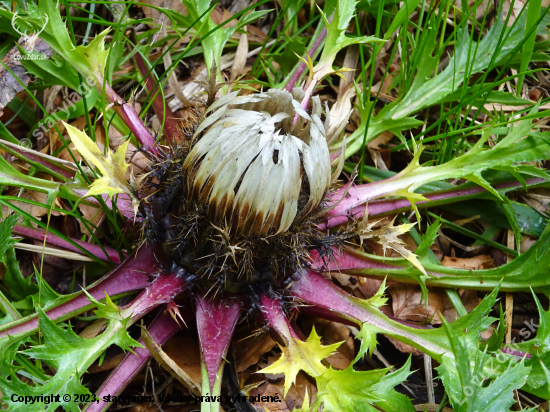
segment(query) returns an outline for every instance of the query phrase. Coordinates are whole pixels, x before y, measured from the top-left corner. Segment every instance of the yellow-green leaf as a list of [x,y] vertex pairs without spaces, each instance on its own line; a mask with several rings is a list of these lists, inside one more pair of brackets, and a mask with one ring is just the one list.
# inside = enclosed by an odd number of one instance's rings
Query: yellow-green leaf
[[136,190],[125,177],[129,165],[125,161],[125,156],[129,142],[127,141],[119,146],[114,154],[110,150],[105,157],[94,141],[93,142],[85,133],[70,125],[64,123],[69,135],[77,150],[87,162],[95,166],[101,172],[102,177],[94,181],[90,186],[86,196],[92,196],[105,194],[112,196],[118,193],[124,193],[130,196],[132,200],[134,210],[136,213],[139,202]]
[[314,327],[309,337],[305,342],[298,339],[292,339],[287,347],[281,347],[282,352],[281,357],[275,362],[258,373],[285,373],[285,378],[284,395],[286,395],[291,385],[295,382],[297,374],[302,370],[314,377],[321,376],[327,369],[321,361],[331,355],[343,342],[336,343],[331,345],[323,346],[320,338],[317,334]]

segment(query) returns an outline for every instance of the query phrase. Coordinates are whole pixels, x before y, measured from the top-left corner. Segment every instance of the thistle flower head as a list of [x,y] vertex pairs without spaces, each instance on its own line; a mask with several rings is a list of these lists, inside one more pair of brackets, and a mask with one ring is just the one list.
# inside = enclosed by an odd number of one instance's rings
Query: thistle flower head
[[237,92],[231,93],[216,101],[209,109],[210,114],[197,129],[195,138],[207,128],[206,133],[197,142],[185,160],[183,167],[188,191],[197,200],[208,205],[210,215],[215,219],[225,220],[236,233],[260,235],[278,234],[287,230],[295,220],[307,217],[321,202],[330,184],[331,178],[331,167],[325,127],[321,121],[321,106],[319,98],[313,98],[312,114],[308,114],[300,105],[304,92],[300,89],[294,89],[292,94],[284,90],[272,89],[266,92],[249,96],[237,96]]

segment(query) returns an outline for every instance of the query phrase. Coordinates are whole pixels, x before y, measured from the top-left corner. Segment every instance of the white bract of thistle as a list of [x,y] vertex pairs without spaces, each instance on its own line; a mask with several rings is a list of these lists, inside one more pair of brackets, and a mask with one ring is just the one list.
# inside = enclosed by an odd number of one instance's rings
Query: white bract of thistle
[[[236,91],[219,99],[207,110],[211,113],[198,128],[194,138],[209,128],[192,149],[184,162],[183,169],[189,191],[195,199],[208,204],[211,215],[216,219],[225,220],[238,234],[254,234],[259,235],[278,234],[287,230],[295,220],[305,218],[319,205],[331,183],[331,166],[326,134],[329,122],[321,123],[321,105],[318,97],[312,97],[313,106],[311,117],[299,104],[305,92],[296,88],[292,94],[284,90],[272,89],[266,92],[247,96],[238,96]],[[306,196],[299,202],[302,190]]]

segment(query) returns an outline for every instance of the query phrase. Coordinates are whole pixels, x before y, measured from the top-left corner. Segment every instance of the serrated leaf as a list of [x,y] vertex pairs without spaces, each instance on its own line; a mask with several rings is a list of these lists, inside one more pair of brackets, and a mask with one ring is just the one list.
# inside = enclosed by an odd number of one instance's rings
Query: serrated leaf
[[442,318],[443,324],[452,346],[454,358],[444,357],[442,364],[437,369],[448,393],[451,404],[456,412],[466,412],[477,411],[481,412],[500,411],[509,411],[510,406],[515,403],[513,390],[521,388],[525,384],[531,368],[525,366],[523,360],[516,364],[514,360],[509,360],[508,367],[487,385],[486,380],[490,378],[485,369],[491,356],[478,350],[471,350],[461,336],[457,335],[451,326]]
[[22,276],[13,246],[4,253],[4,261],[6,269],[6,273],[3,277],[3,282],[8,291],[9,296],[14,302],[23,300],[32,295],[36,294],[38,291],[38,286],[32,282],[32,275],[26,278]]
[[218,76],[220,76],[220,71],[221,57],[225,46],[228,41],[235,32],[250,23],[270,12],[272,10],[265,10],[253,11],[241,17],[233,26],[221,28],[210,19],[210,13],[213,9],[210,1],[200,0],[183,0],[183,3],[187,9],[187,15],[184,16],[179,13],[170,13],[169,9],[166,12],[177,21],[180,21],[184,27],[193,27],[201,38],[201,46],[202,48],[208,75],[210,75],[210,69],[215,65],[218,70]]
[[63,85],[72,89],[77,90],[81,83],[78,78],[78,74],[74,68],[65,60],[54,55],[48,60],[40,59],[37,52],[28,52],[21,47],[18,47],[22,56],[35,56],[37,57],[21,60],[22,64],[28,72],[41,79],[44,84],[52,84]]
[[[385,196],[393,196],[398,194],[406,197],[412,196],[419,187],[428,183],[451,178],[453,179],[466,178],[483,187],[500,199],[500,194],[484,179],[481,173],[492,168],[500,168],[504,166],[516,168],[515,164],[545,160],[550,158],[550,146],[544,139],[542,133],[530,133],[534,125],[529,117],[525,120],[520,120],[518,125],[510,129],[508,135],[491,148],[484,148],[485,143],[492,132],[492,128],[485,129],[476,144],[466,153],[443,164],[435,166],[419,166],[417,157],[422,148],[417,149],[415,156],[409,165],[402,171],[389,180],[361,186],[355,189],[352,196],[343,199],[332,211],[333,215],[345,214],[352,208],[356,207],[370,200]],[[540,178],[540,172],[534,173],[531,168],[524,168],[520,165],[516,167],[523,173],[535,175]],[[529,113],[534,115],[538,109],[537,104]]]
[[97,306],[97,309],[93,312],[97,316],[106,319],[112,319],[120,321],[123,321],[121,314],[120,308],[114,303],[105,291],[105,303],[98,301],[85,290],[83,288],[83,291],[87,296],[89,300]]
[[84,63],[92,72],[95,76],[97,81],[101,81],[103,79],[109,53],[109,51],[105,49],[105,38],[111,29],[108,28],[95,36],[90,43],[84,46],[80,45],[75,48],[71,51],[71,61],[78,60]]
[[5,256],[8,249],[12,248],[17,241],[16,239],[11,238],[11,234],[14,226],[18,219],[18,215],[11,215],[4,219],[0,223],[0,263],[6,263]]
[[421,257],[426,253],[427,253],[430,248],[433,245],[438,233],[441,224],[438,216],[438,219],[429,226],[422,237],[422,242],[418,246],[416,250],[416,254]]
[[33,307],[40,306],[44,310],[48,310],[50,306],[54,304],[61,296],[61,295],[54,291],[51,287],[42,277],[36,268],[34,268],[35,277],[37,280],[38,293],[31,296]]
[[296,339],[292,339],[287,347],[281,347],[282,353],[280,358],[271,365],[258,372],[259,373],[284,373],[285,377],[284,394],[286,395],[291,385],[295,382],[298,372],[302,370],[312,376],[316,377],[322,374],[327,370],[321,361],[331,355],[343,342],[322,346],[320,338],[313,327],[310,335],[306,342]]
[[[538,325],[535,318],[524,322],[525,327],[520,329],[521,342],[517,343],[513,340],[510,345],[510,349],[531,353],[532,357],[525,361],[525,365],[532,368],[524,390],[536,395],[545,399],[550,399],[550,387],[545,366],[550,364],[550,310],[545,311],[538,297],[533,292],[533,296],[539,312]],[[530,339],[535,332],[535,337]],[[545,261],[540,261],[541,264]],[[526,252],[522,257],[527,254]]]
[[[373,42],[381,42],[382,40],[373,36],[366,36],[350,38],[345,35],[348,26],[356,11],[357,0],[337,0],[335,7],[331,2],[327,2],[325,6],[325,12],[319,10],[327,26],[327,34],[324,48],[318,63],[313,70],[315,79],[320,80],[328,74],[335,73],[331,67],[338,52],[349,45]],[[332,21],[329,22],[329,18],[334,10]]]
[[356,357],[354,363],[363,358],[363,357],[367,352],[372,356],[373,352],[377,345],[376,335],[382,331],[371,324],[365,322],[361,326],[360,332],[355,337],[361,340],[360,348]]
[[366,303],[376,308],[380,308],[380,307],[385,305],[389,299],[389,298],[386,294],[385,296],[386,284],[386,279],[384,279],[379,289],[376,293],[376,294],[366,300]]
[[139,201],[136,191],[128,181],[125,176],[127,170],[130,165],[125,162],[125,157],[129,141],[126,141],[118,147],[114,155],[109,150],[105,157],[96,144],[83,132],[74,127],[63,122],[75,147],[84,158],[90,163],[97,167],[102,174],[101,178],[96,180],[90,185],[89,190],[85,196],[91,196],[107,194],[112,196],[118,193],[125,193],[131,197],[135,214],[139,205]]
[[[505,58],[523,38],[524,25],[518,22],[508,29],[506,25],[500,8],[499,16],[484,37],[477,44],[465,28],[460,28],[457,35],[457,43],[456,50],[446,68],[434,77],[426,81],[413,83],[413,86],[398,104],[392,108],[390,115],[393,119],[405,117],[415,112],[438,102],[458,89],[464,80],[464,73],[474,74],[485,70],[493,60],[497,62]],[[418,72],[417,77],[429,78],[431,72]],[[428,51],[434,49],[427,46]],[[495,57],[495,51],[499,54]],[[520,19],[524,18],[523,14]]]
[[321,376],[317,378],[317,385],[318,389],[316,406],[323,406],[323,410],[329,412],[375,412],[381,410],[411,412],[415,410],[410,400],[405,396],[395,391],[394,387],[406,380],[410,373],[411,358],[409,357],[405,365],[395,372],[388,374],[389,368],[380,370],[362,371],[354,371],[352,365],[344,370],[335,370],[331,368]]
[[86,78],[91,78],[101,84],[103,83],[104,72],[108,53],[104,48],[104,43],[105,37],[110,29],[105,30],[95,37],[90,43],[85,46],[80,45],[76,47],[73,44],[65,23],[61,17],[59,5],[52,0],[42,0],[36,6],[33,2],[28,5],[28,11],[29,17],[24,19],[24,23],[30,24],[34,30],[41,28],[43,21],[41,17],[47,14],[48,18],[48,22],[40,36],[52,49],[60,55],[74,67]]
[[70,327],[63,327],[50,320],[42,309],[38,307],[39,326],[43,337],[43,344],[33,346],[21,353],[34,359],[41,360],[56,369],[56,373],[44,384],[29,385],[20,380],[12,369],[11,376],[5,375],[0,377],[0,389],[4,396],[4,402],[8,405],[10,410],[19,411],[33,411],[44,410],[47,406],[53,410],[59,406],[63,407],[67,411],[80,411],[79,402],[73,402],[74,396],[67,402],[62,397],[48,403],[38,397],[34,404],[28,405],[10,400],[12,394],[24,394],[28,396],[34,396],[56,394],[90,394],[89,390],[80,383],[81,377],[92,363],[111,345],[115,344],[126,350],[133,346],[142,346],[129,336],[121,322],[110,320],[105,331],[93,339],[85,339],[75,334]]
[[[521,14],[513,26],[507,28],[501,7],[495,22],[479,42],[473,41],[474,37],[464,28],[459,29],[455,50],[446,68],[431,78],[435,65],[431,55],[440,30],[427,31],[429,35],[425,38],[424,53],[415,60],[419,62],[412,86],[401,100],[387,106],[379,112],[376,117],[364,116],[361,124],[357,129],[348,139],[348,146],[346,150],[346,159],[358,152],[364,145],[385,131],[390,131],[391,122],[408,119],[412,121],[411,115],[428,107],[448,100],[455,95],[455,100],[464,99],[464,88],[461,88],[467,73],[471,76],[496,66],[510,55],[524,38],[525,30],[525,13]],[[391,25],[391,29],[386,33],[389,35],[400,26],[398,18]],[[398,13],[401,19],[406,19],[408,8],[402,8]],[[435,26],[437,17],[434,13],[429,26]],[[416,0],[409,7],[419,5]],[[544,27],[544,22],[540,22],[540,28]],[[467,89],[475,94],[475,90]],[[483,86],[475,85],[476,89]]]

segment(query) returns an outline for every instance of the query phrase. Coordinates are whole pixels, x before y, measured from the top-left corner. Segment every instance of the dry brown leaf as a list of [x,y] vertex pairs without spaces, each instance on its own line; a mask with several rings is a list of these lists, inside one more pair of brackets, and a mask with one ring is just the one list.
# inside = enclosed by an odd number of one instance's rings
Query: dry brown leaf
[[[106,215],[103,209],[96,207],[87,205],[81,202],[78,206],[83,218],[89,222],[88,225],[92,231],[95,226],[99,226],[104,219]],[[83,223],[81,219],[77,219],[80,227],[80,231],[87,236],[91,236],[92,234]]]
[[195,339],[188,337],[175,337],[168,340],[163,347],[164,352],[181,368],[184,369],[195,382],[201,382],[200,356],[200,352],[198,344]]
[[240,341],[238,345],[236,345],[236,371],[241,372],[245,370],[249,367],[256,364],[262,355],[272,350],[275,345],[275,341],[267,333],[259,337],[253,337]]
[[196,395],[200,395],[200,391],[201,383],[192,377],[188,372],[182,368],[165,352],[163,350],[158,343],[156,343],[145,327],[142,327],[141,332],[141,337],[147,348],[155,360],[178,381]]
[[438,289],[429,291],[428,296],[428,307],[425,302],[421,303],[422,295],[420,286],[414,285],[396,283],[389,286],[389,290],[391,294],[393,311],[396,318],[410,321],[436,323],[442,323],[438,313],[443,312],[447,298],[445,292]]
[[[245,73],[245,67],[247,59],[247,55],[249,50],[248,37],[247,33],[243,33],[240,37],[234,60],[230,72],[230,81],[234,81],[237,77]],[[246,30],[246,25],[243,29]]]
[[369,148],[378,150],[379,148],[380,150],[382,145],[386,145],[394,136],[394,134],[386,131],[379,135],[373,140],[368,144]]
[[313,383],[313,379],[303,372],[300,372],[297,377],[295,385],[289,390],[285,399],[287,404],[292,410],[296,408],[301,408],[302,405],[305,398],[306,390],[309,397],[310,405],[312,405],[315,401],[317,390],[316,386]]
[[[522,12],[522,11],[525,6],[525,1],[519,0],[505,0],[502,8],[503,10],[503,15],[508,18],[507,23],[508,27],[511,27],[515,22]],[[512,9],[510,13],[510,8]]]
[[[284,390],[283,384],[274,384],[267,382],[266,383],[255,389],[250,392],[250,396],[254,396],[258,395],[263,396],[269,396],[273,397],[276,395],[282,400],[279,402],[272,401],[274,402],[261,402],[255,405],[261,409],[262,407],[266,409],[271,412],[291,412],[292,410],[287,404],[283,396]],[[292,386],[289,392],[294,391],[294,386]]]
[[[31,79],[20,60],[21,55],[18,46],[14,46],[2,59],[3,65],[0,66],[0,116],[2,115],[4,107],[19,93],[24,90],[29,83]],[[48,58],[52,56],[53,52],[46,43],[41,40],[36,36],[24,36],[17,42],[21,47],[28,51],[34,50]],[[11,69],[11,74],[7,68]],[[15,78],[12,73],[16,76]]]
[[[428,322],[431,324],[442,324],[440,314],[442,314],[448,322],[452,322],[457,319],[458,315],[446,293],[442,289],[436,288],[430,289],[428,293],[428,308],[424,302],[420,303],[422,294],[420,286],[395,283],[390,285],[389,289],[392,297],[392,305],[395,317],[404,320],[420,322]],[[468,312],[470,312],[478,305],[480,301],[477,295],[476,291],[460,289],[458,292],[462,302]]]
[[[246,29],[248,37],[248,41],[252,43],[263,43],[267,40],[267,35],[263,31],[259,29],[254,26],[249,25]],[[234,16],[230,11],[224,9],[223,12],[220,8],[215,8],[212,12],[210,16],[213,22],[218,25]],[[232,19],[222,27],[226,28],[235,26],[237,23],[237,19]],[[238,40],[242,34],[236,32],[232,35],[231,39]]]
[[97,373],[113,369],[119,365],[121,361],[125,358],[126,354],[124,353],[119,353],[111,357],[106,358],[100,365],[96,364],[92,365],[87,371],[89,373]]
[[[331,279],[338,281],[338,282],[342,287],[351,289],[352,290],[356,288],[358,283],[357,278],[354,277],[347,274],[342,273],[334,271],[333,270],[330,274]],[[354,279],[356,280],[351,280]]]
[[544,188],[534,188],[527,193],[521,196],[521,200],[542,214],[546,214],[549,212],[550,200],[550,189]]
[[[25,202],[21,201],[10,201],[11,204],[18,207],[29,214],[34,217],[40,218],[48,214],[48,209]],[[18,197],[19,189],[14,189],[9,191],[9,195],[45,204],[47,201],[47,194],[30,190],[24,190]],[[2,210],[3,215],[6,216],[11,213],[12,209],[8,207],[3,205]],[[53,209],[51,215],[55,216],[59,216],[61,214]]]
[[435,412],[439,411],[444,412],[453,412],[453,409],[447,407],[443,407],[441,410],[439,404],[421,404],[419,405],[415,405],[415,411],[426,412]]
[[305,397],[306,389],[310,400],[310,405],[315,402],[317,390],[316,386],[312,383],[312,379],[307,376],[304,372],[300,372],[297,376],[295,385],[292,385],[288,392],[286,397],[283,397],[284,389],[284,382],[274,383],[267,382],[250,392],[250,396],[279,396],[280,402],[265,402],[253,403],[257,407],[264,407],[271,412],[290,412],[296,408],[301,408]]
[[522,234],[523,238],[520,244],[520,253],[524,253],[532,247],[538,240],[537,238],[528,235]]
[[[464,306],[468,313],[469,313],[480,303],[481,299],[477,296],[477,292],[474,290],[459,289],[458,293]],[[458,318],[458,314],[455,309],[450,299],[447,299],[444,306],[443,315],[448,322],[454,322]]]
[[[456,241],[445,235],[440,228],[437,233],[439,234],[438,239],[443,248],[447,251],[451,244],[452,245],[458,248],[467,252],[476,252],[484,248],[486,245],[482,244],[475,246],[469,246],[463,245]],[[450,250],[453,251],[452,247]]]
[[359,278],[359,282],[357,284],[357,288],[361,293],[363,295],[362,298],[367,299],[373,297],[379,290],[384,280],[379,279]]
[[[489,103],[484,105],[485,109],[496,114],[503,112],[517,112],[518,110],[525,109],[532,107],[532,105],[508,105],[493,103]],[[546,110],[550,109],[550,103],[545,105],[541,105],[540,108],[542,110]],[[535,102],[532,103],[535,104]]]
[[98,319],[93,323],[85,328],[82,332],[79,333],[79,336],[86,339],[90,339],[93,338],[101,333],[105,328],[107,321],[106,319]]
[[419,350],[405,343],[399,341],[393,338],[388,336],[388,338],[393,345],[402,353],[411,354],[411,353],[415,356],[423,356],[423,353]]
[[[183,3],[179,0],[168,0],[168,8],[180,14],[187,15],[187,9]],[[154,8],[145,6],[141,6],[146,17],[153,20],[158,23],[161,16],[161,12]],[[165,0],[145,0],[141,3],[152,6],[164,8],[165,6]],[[171,24],[169,19],[167,19],[167,24]]]
[[493,258],[488,255],[479,255],[469,258],[465,258],[451,257],[445,256],[442,261],[443,266],[452,268],[470,270],[475,270],[488,269],[493,267]]

